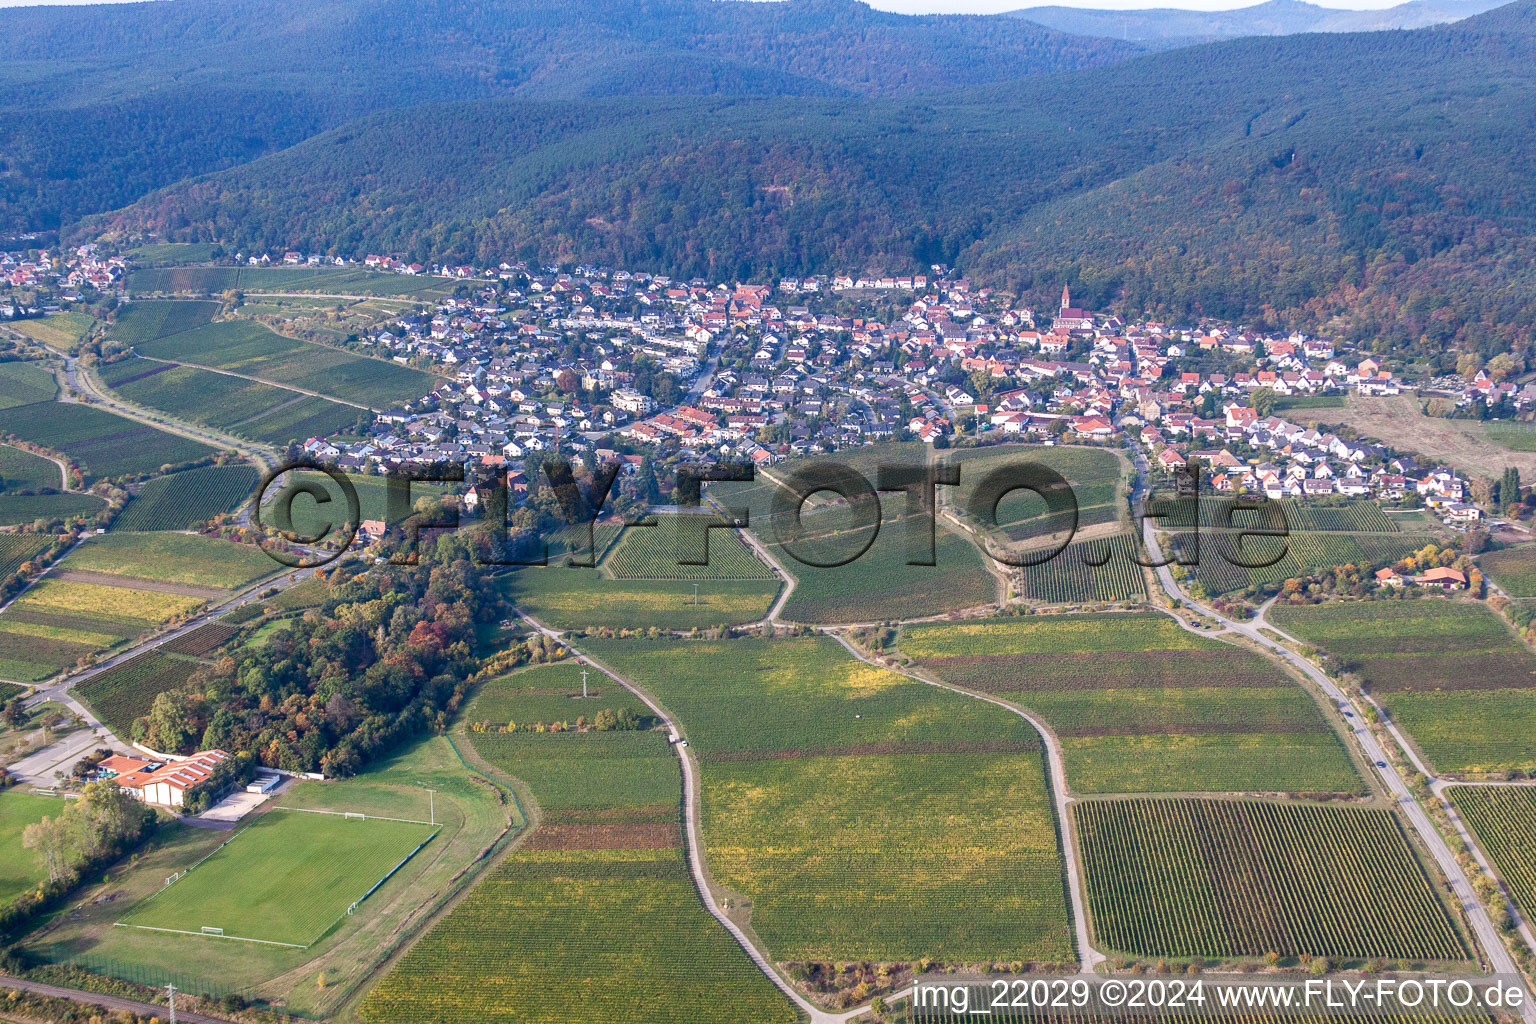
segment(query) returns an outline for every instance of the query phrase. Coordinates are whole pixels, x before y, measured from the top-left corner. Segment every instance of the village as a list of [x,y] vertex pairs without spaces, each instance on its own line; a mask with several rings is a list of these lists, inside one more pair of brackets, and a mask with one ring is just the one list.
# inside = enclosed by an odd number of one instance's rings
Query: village
[[[1491,512],[1474,502],[1469,481],[1449,468],[1309,423],[1308,404],[1338,402],[1347,394],[1396,395],[1424,389],[1512,417],[1536,408],[1536,385],[1511,383],[1497,360],[1472,375],[1409,381],[1377,359],[1325,338],[1271,335],[1211,320],[1188,325],[1122,318],[1076,307],[1066,287],[1055,310],[1020,308],[937,265],[929,276],[865,278],[848,275],[784,279],[775,285],[711,283],[593,266],[551,267],[517,261],[490,267],[418,264],[372,253],[356,261],[290,252],[236,257],[241,266],[313,267],[324,263],[456,282],[455,295],[379,324],[354,340],[357,352],[436,372],[448,381],[413,403],[379,412],[366,436],[308,437],[302,452],[349,472],[384,473],[406,464],[465,463],[511,467],[513,486],[527,488],[519,467],[529,456],[556,449],[586,464],[624,457],[633,469],[646,454],[669,461],[748,460],[759,465],[883,441],[918,440],[937,447],[1008,440],[1140,447],[1155,469],[1171,475],[1199,457],[1213,492],[1333,503],[1355,498],[1422,502],[1453,528],[1467,528]],[[53,289],[45,312],[122,288],[129,262],[87,246],[30,260],[0,253],[0,278],[13,289]],[[26,313],[13,301],[0,316]]]

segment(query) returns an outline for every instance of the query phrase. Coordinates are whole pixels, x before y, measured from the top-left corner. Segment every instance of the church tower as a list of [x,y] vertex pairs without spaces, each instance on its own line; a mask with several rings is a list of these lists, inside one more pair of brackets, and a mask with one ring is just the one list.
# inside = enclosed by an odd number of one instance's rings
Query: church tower
[[1068,285],[1064,284],[1060,305],[1060,308],[1063,312],[1071,307],[1070,293]]

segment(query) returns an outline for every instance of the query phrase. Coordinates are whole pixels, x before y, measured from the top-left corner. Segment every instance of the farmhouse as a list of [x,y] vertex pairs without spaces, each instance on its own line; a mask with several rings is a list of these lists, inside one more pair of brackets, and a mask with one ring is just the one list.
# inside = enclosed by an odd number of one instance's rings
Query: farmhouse
[[1466,578],[1461,572],[1445,567],[1437,567],[1413,578],[1417,585],[1438,587],[1445,590],[1457,590],[1465,588],[1467,584]]

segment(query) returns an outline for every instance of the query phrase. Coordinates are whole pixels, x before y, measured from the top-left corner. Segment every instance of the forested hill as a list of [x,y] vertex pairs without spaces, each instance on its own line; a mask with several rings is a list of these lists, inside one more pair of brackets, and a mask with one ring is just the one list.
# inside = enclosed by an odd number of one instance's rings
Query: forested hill
[[1096,305],[1269,318],[1277,324],[1325,325],[1433,353],[1454,342],[1494,349],[1528,345],[1536,308],[1531,255],[1536,224],[1535,0],[1525,0],[1454,25],[1408,32],[1249,39],[1137,59],[1119,65],[909,99],[865,98],[597,100],[551,103],[491,100],[377,114],[231,172],[171,188],[96,226],[128,226],[257,246],[355,253],[367,249],[497,260],[511,253],[592,260],[718,277],[851,269],[897,269],[941,259],[1044,302],[1067,280]]
[[370,112],[424,103],[504,96],[569,99],[592,96],[719,95],[906,95],[1116,62],[1142,51],[1135,44],[1072,36],[1013,18],[949,16],[910,17],[879,12],[853,0],[787,0],[770,4],[711,0],[157,0],[149,3],[0,9],[0,231],[56,227],[84,214],[114,208],[184,177],[234,166]]

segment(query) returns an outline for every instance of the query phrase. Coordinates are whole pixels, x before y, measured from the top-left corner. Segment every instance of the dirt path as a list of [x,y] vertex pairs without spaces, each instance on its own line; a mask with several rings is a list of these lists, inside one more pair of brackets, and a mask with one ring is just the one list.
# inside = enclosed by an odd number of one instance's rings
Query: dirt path
[[[16,989],[106,1009],[133,1012],[144,1018],[160,1019],[160,1014],[167,1012],[166,1007],[123,998],[65,988],[14,978],[7,975],[0,975],[0,986]],[[177,1020],[191,1024],[230,1024],[222,1019],[177,1009]]]
[[32,452],[14,445],[5,445],[18,451],[22,451],[28,454],[47,459],[55,464],[59,469],[61,476],[60,490],[66,492],[73,492],[74,489],[70,485],[67,461],[61,458],[44,452]]

